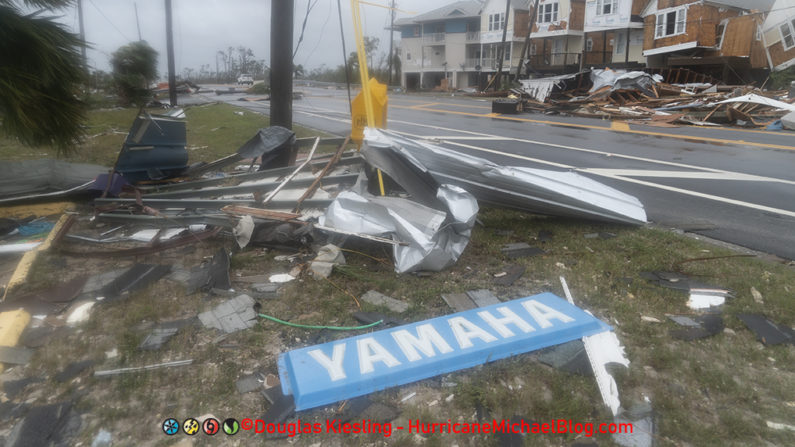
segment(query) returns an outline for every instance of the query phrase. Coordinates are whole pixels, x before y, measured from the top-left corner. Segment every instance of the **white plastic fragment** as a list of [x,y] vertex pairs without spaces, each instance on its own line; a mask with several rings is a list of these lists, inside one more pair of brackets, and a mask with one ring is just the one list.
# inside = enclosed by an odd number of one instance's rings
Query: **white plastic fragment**
[[[606,331],[591,336],[587,336],[582,338],[587,355],[593,371],[603,400],[606,406],[611,409],[613,416],[617,416],[620,405],[619,394],[615,380],[605,367],[609,363],[617,363],[628,367],[630,362],[625,355],[624,350],[613,331]],[[561,276],[560,278],[567,300],[574,306],[573,299],[565,279]]]
[[695,310],[706,309],[715,306],[719,306],[725,303],[726,296],[720,295],[693,293],[692,289],[687,304],[690,308]]
[[779,423],[771,421],[766,421],[766,424],[769,428],[777,430],[786,430],[795,431],[795,426],[787,424]]
[[414,392],[412,392],[402,398],[401,401],[401,402],[405,402],[414,397],[418,393]]
[[282,274],[276,274],[272,275],[269,277],[269,281],[275,283],[282,283],[291,281],[295,279],[295,277],[289,274],[284,273]]
[[250,215],[246,215],[241,217],[238,223],[233,230],[233,234],[240,248],[246,247],[250,241],[254,228],[254,223],[253,219]]
[[74,326],[83,323],[89,319],[94,303],[93,301],[89,301],[81,304],[72,310],[66,320],[67,325]]

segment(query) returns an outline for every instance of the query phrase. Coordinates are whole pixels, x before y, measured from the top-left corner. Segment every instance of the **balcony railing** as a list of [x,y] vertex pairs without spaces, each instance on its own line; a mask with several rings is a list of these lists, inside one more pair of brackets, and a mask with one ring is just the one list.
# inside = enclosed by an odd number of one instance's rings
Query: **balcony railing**
[[466,42],[479,42],[480,38],[480,32],[478,31],[470,31],[466,33]]
[[423,37],[423,42],[427,44],[441,44],[445,42],[445,33],[433,33],[429,34],[425,34]]
[[480,58],[466,58],[465,61],[465,68],[468,69],[473,69],[481,63]]
[[608,64],[612,62],[612,58],[613,52],[590,51],[592,52],[586,52],[584,57],[585,65],[597,65]]
[[537,55],[531,55],[528,59],[528,63],[531,68],[548,67],[560,67],[579,64],[580,57],[581,53],[564,53],[552,53]]

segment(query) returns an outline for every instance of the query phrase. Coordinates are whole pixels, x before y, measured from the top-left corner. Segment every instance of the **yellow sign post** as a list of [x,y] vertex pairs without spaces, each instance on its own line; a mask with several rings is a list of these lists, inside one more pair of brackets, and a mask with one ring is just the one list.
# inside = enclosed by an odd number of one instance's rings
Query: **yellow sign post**
[[[388,103],[387,92],[387,86],[378,82],[375,78],[370,78],[367,87],[371,104],[371,109],[373,113],[373,120],[372,127],[385,128],[387,121],[387,107]],[[351,138],[355,141],[357,145],[361,145],[363,138],[363,130],[368,125],[367,108],[365,102],[366,100],[364,90],[356,96],[352,102],[352,127]]]

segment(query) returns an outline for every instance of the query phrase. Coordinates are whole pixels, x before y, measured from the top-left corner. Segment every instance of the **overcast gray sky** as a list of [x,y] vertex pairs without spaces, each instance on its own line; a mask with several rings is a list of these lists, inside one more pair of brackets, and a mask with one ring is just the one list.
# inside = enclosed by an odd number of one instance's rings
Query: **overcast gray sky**
[[[209,64],[211,72],[215,70],[215,55],[218,50],[241,46],[251,48],[257,59],[264,59],[270,66],[270,0],[172,0],[176,70],[178,74],[187,67],[199,70],[202,64]],[[121,46],[139,39],[134,10],[137,3],[141,37],[159,52],[159,72],[161,79],[166,76],[165,0],[83,0],[84,19],[87,41],[94,47],[88,51],[89,63],[93,68],[110,71],[109,56]],[[295,58],[295,64],[301,64],[308,70],[323,65],[334,67],[342,63],[342,50],[336,0],[318,0],[309,16],[303,41]],[[378,51],[387,52],[389,35],[385,29],[389,23],[389,13],[387,9],[361,4],[365,35],[378,37],[382,40]],[[396,8],[423,13],[452,2],[452,0],[397,0]],[[355,51],[350,0],[341,0],[347,51]],[[307,6],[307,0],[295,0],[294,44],[297,43]],[[59,20],[75,31],[79,31],[77,7],[59,11],[62,16]],[[368,0],[373,3],[388,4],[391,0]],[[402,12],[396,12],[396,19],[411,16]],[[396,42],[400,36],[395,32]]]

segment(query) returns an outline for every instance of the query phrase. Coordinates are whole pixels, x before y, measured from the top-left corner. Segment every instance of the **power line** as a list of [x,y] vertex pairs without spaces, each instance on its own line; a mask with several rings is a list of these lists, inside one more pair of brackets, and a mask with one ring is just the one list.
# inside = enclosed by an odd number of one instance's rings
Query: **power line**
[[314,54],[319,45],[324,39],[324,32],[330,18],[332,14],[331,10],[332,6],[332,2],[328,2],[329,7],[328,11],[326,15],[326,19],[321,29],[320,34],[315,45],[309,54],[304,60],[304,64],[307,64],[312,55]]
[[303,22],[300,36],[293,53],[293,57],[294,59],[303,40],[305,30],[307,23],[308,18],[311,11],[314,7],[317,4],[318,0],[313,1],[311,0],[307,0],[307,8],[305,16]]
[[132,41],[132,39],[131,39],[127,36],[112,22],[92,0],[88,0],[92,5],[108,23],[110,23],[117,32],[128,41]]

